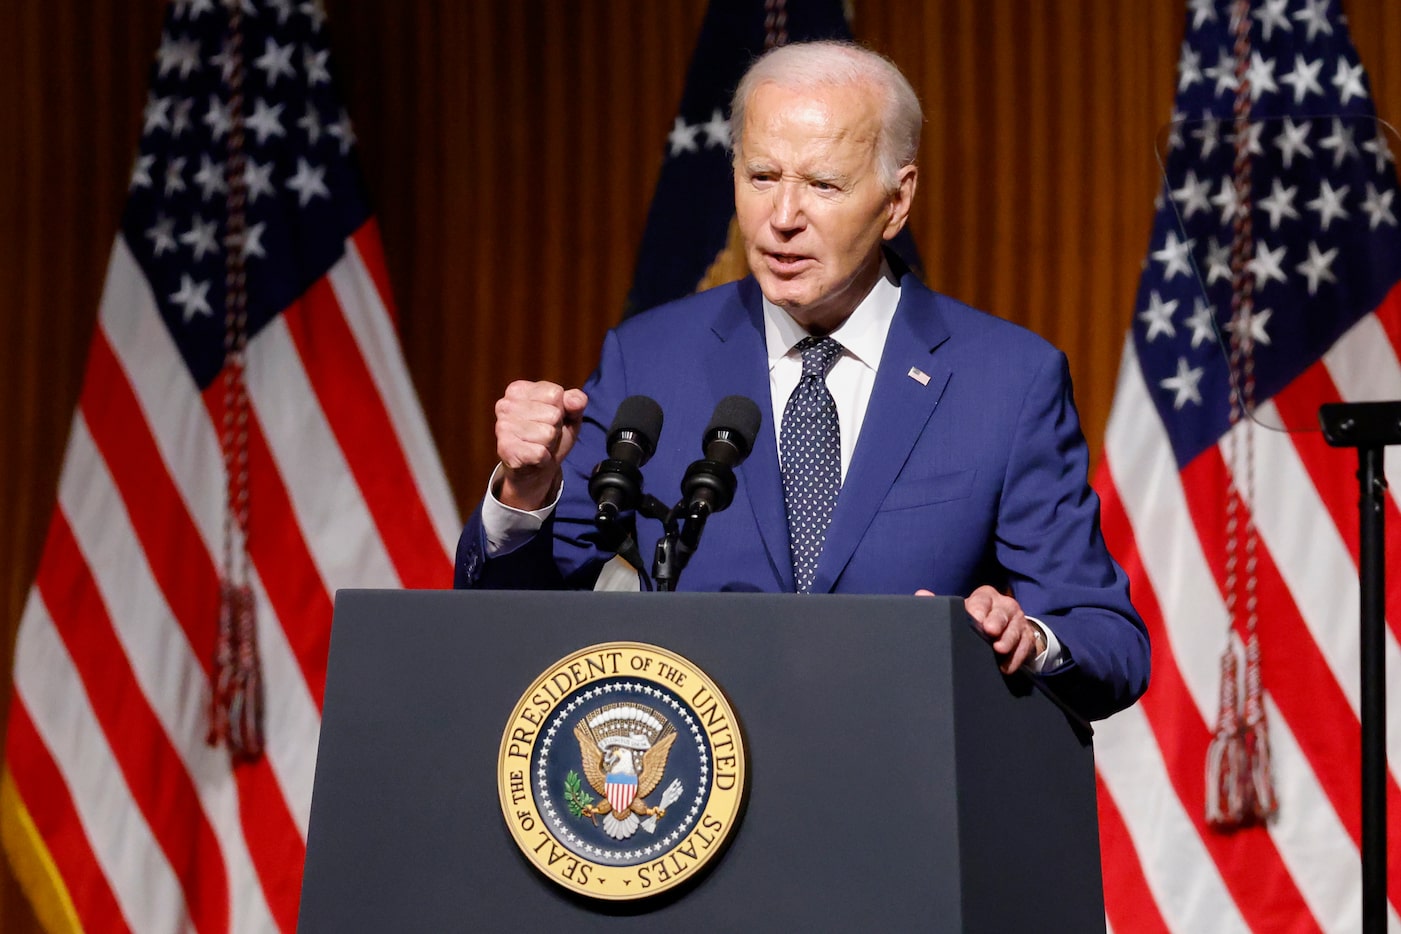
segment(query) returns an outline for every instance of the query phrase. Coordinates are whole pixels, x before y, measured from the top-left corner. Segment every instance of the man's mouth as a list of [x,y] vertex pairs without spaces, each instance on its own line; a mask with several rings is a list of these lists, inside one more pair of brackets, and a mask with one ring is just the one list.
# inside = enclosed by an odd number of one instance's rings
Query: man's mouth
[[772,271],[778,274],[791,274],[799,272],[812,262],[811,258],[801,254],[767,251],[766,258]]

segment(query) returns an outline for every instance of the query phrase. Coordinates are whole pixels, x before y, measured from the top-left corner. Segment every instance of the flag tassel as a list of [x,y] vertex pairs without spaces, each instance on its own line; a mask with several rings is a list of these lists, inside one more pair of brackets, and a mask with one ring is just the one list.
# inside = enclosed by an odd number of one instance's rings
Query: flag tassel
[[256,640],[256,620],[253,594],[248,586],[225,582],[221,588],[219,635],[216,651],[215,687],[212,699],[208,741],[211,745],[224,744],[235,761],[253,761],[262,755],[264,747],[264,700]]
[[230,63],[225,75],[229,96],[226,179],[227,188],[224,403],[221,438],[227,481],[223,576],[209,736],[210,745],[223,742],[235,762],[255,762],[264,752],[264,712],[262,679],[257,644],[254,594],[247,582],[249,505],[248,450],[249,404],[246,377],[248,326],[247,315],[248,295],[244,259],[247,201],[244,146],[242,24],[241,8],[235,4],[230,10],[226,54]]
[[1229,829],[1238,826],[1245,811],[1245,794],[1247,786],[1247,753],[1243,732],[1240,727],[1240,713],[1237,683],[1238,665],[1234,646],[1228,643],[1221,659],[1221,681],[1219,711],[1216,728],[1208,752],[1206,783],[1207,800],[1206,804],[1208,825],[1218,829]]
[[1253,633],[1247,642],[1247,692],[1245,710],[1244,745],[1249,764],[1250,799],[1247,817],[1256,821],[1266,821],[1278,811],[1278,804],[1272,778],[1272,766],[1267,727],[1260,685],[1259,638]]

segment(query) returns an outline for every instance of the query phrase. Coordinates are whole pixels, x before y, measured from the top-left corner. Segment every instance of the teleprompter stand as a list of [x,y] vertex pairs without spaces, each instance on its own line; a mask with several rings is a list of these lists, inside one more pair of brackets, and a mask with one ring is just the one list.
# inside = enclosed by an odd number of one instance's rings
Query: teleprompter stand
[[[1093,759],[1089,736],[1023,678],[1001,676],[988,645],[971,629],[959,600],[945,598],[723,594],[341,591],[337,597],[300,914],[302,932],[419,931],[717,932],[776,931],[1089,932],[1104,929]],[[498,803],[497,764],[502,732],[521,694],[555,662],[585,646],[608,641],[648,642],[686,657],[722,687],[742,727],[748,758],[745,808],[724,852],[690,883],[648,901],[598,902],[573,895],[528,864],[509,834]]]
[[1363,934],[1382,934],[1387,928],[1387,869],[1385,652],[1385,507],[1387,483],[1384,472],[1384,447],[1401,444],[1401,402],[1332,403],[1320,407],[1320,420],[1326,440],[1331,446],[1357,448],[1359,461],[1361,648],[1362,821]]

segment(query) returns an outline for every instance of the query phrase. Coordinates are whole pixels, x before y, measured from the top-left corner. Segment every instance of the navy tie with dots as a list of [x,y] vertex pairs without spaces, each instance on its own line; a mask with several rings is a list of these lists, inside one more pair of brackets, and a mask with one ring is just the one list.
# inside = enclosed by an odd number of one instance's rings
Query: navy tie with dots
[[832,338],[809,336],[796,345],[802,356],[802,377],[785,406],[780,439],[780,455],[796,589],[800,594],[810,591],[841,484],[840,429],[835,402],[826,385],[826,375],[842,352],[842,345]]

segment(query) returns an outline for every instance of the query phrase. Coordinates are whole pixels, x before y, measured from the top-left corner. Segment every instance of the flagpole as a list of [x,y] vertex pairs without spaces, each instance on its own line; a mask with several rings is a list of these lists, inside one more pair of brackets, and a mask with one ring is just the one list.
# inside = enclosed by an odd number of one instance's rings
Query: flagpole
[[1359,579],[1361,607],[1362,853],[1363,934],[1383,934],[1387,925],[1387,873],[1385,653],[1385,506],[1387,485],[1384,472],[1384,447],[1401,444],[1401,401],[1322,405],[1319,415],[1327,443],[1335,447],[1353,447],[1358,450],[1360,495],[1360,546]]

